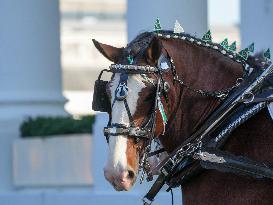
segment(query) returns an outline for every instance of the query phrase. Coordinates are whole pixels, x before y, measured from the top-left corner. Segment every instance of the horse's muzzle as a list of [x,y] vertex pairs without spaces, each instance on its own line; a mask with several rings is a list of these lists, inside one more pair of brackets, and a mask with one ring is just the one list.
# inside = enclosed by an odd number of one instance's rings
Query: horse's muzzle
[[104,175],[105,177],[112,185],[117,191],[126,191],[130,190],[133,185],[135,181],[137,176],[135,172],[131,169],[125,170],[127,171],[122,171],[119,173],[112,172],[106,169],[104,169]]

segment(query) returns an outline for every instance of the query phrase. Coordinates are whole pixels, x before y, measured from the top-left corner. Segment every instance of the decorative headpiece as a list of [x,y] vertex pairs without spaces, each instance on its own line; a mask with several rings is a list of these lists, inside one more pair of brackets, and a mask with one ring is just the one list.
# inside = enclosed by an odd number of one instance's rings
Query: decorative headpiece
[[236,41],[235,41],[229,46],[229,50],[233,52],[237,51],[236,50]]
[[184,31],[183,27],[182,27],[178,21],[177,19],[175,22],[174,29],[174,31],[172,32],[179,34],[179,33],[183,33]]
[[271,56],[269,47],[264,53],[263,55],[266,59],[270,60]]
[[228,39],[226,37],[220,44],[223,48],[228,49],[229,49],[228,43]]
[[249,55],[249,50],[250,49],[246,48],[242,50],[238,53],[244,60],[247,60]]
[[154,28],[156,32],[160,31],[161,30],[161,26],[159,18],[157,18],[155,22]]
[[202,38],[202,40],[208,42],[212,42],[211,32],[209,29],[204,35]]
[[254,51],[254,42],[248,46],[248,49],[249,53],[253,53]]
[[[161,28],[160,22],[158,17],[155,22],[154,29],[158,36],[161,36],[167,38],[174,38],[174,39],[178,38],[184,40],[200,45],[207,47],[209,47],[220,52],[224,55],[237,62],[240,63],[245,67],[247,62],[246,62],[250,54],[254,52],[254,43],[252,43],[246,48],[237,53],[236,50],[236,41],[232,42],[229,46],[228,43],[228,39],[226,38],[220,43],[217,45],[214,43],[212,41],[211,31],[209,30],[203,35],[202,40],[202,41],[194,36],[186,34],[180,34],[185,32],[183,28],[177,20],[175,21],[173,33],[172,34],[163,32],[160,32]],[[265,51],[263,55],[265,59],[269,60],[271,56],[270,55],[270,49],[269,49]],[[130,62],[128,58],[128,61],[130,64],[131,60]],[[221,47],[218,46],[220,45]]]

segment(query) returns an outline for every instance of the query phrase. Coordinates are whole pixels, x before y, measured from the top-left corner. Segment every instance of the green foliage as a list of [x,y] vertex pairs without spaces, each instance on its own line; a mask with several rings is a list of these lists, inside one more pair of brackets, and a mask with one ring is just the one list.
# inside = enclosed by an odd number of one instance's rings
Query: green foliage
[[49,137],[53,135],[69,134],[80,133],[92,133],[92,126],[95,121],[95,116],[84,116],[78,119],[75,119],[71,117],[45,117],[29,118],[22,123],[20,129],[22,138],[23,137]]

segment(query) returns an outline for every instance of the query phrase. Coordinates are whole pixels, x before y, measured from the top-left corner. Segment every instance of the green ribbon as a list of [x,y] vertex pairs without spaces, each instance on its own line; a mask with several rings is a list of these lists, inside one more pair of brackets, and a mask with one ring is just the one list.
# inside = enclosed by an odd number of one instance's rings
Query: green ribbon
[[158,99],[158,106],[160,113],[162,117],[162,119],[164,124],[167,124],[167,116],[165,112],[164,107],[160,99]]
[[129,55],[128,57],[127,55],[127,59],[129,64],[133,64],[133,60],[134,62],[133,56]]

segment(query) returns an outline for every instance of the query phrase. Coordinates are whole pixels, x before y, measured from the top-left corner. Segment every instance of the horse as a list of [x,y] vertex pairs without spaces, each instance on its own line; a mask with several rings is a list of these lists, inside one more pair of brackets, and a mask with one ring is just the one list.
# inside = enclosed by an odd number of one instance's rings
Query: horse
[[[165,30],[154,32],[144,32],[140,34],[125,47],[119,48],[101,43],[93,39],[94,45],[105,57],[116,65],[134,65],[146,67],[162,67],[161,77],[166,83],[166,89],[167,97],[163,95],[159,99],[162,104],[163,110],[155,112],[155,120],[154,137],[159,139],[167,153],[171,153],[194,133],[221,102],[221,94],[226,93],[236,85],[236,81],[244,76],[245,65],[251,65],[254,69],[258,69],[262,66],[260,62],[256,62],[257,58],[249,56],[245,61],[236,60],[236,54],[216,43],[209,42],[185,33],[179,34]],[[214,170],[206,170],[193,177],[183,185],[183,204],[188,205],[208,204],[237,205],[245,204],[254,205],[266,205],[273,204],[273,197],[272,193],[273,181],[266,179],[256,179],[230,173],[225,173]],[[154,101],[157,91],[156,84],[159,78],[151,73],[141,74],[132,72],[128,76],[126,90],[122,87],[117,91],[121,82],[122,73],[114,73],[106,86],[106,92],[110,102],[109,117],[112,124],[121,124],[129,126],[133,122],[135,126],[142,127],[153,113]],[[107,138],[109,146],[109,155],[104,171],[105,178],[110,182],[117,191],[128,191],[135,183],[141,159],[146,145],[146,139],[133,137],[129,133],[125,134],[112,134]],[[273,145],[272,141],[273,127],[273,122],[267,110],[263,110],[233,131],[222,149],[238,155],[245,156],[264,163],[273,164]],[[117,92],[126,92],[126,104],[116,100]],[[182,85],[175,79],[180,79]]]

